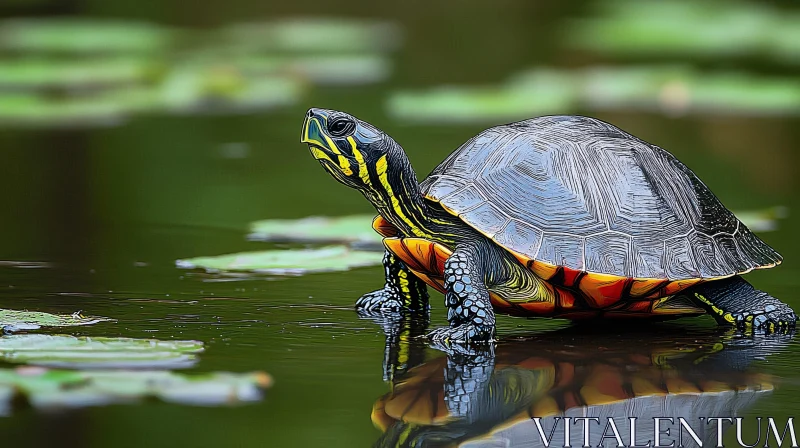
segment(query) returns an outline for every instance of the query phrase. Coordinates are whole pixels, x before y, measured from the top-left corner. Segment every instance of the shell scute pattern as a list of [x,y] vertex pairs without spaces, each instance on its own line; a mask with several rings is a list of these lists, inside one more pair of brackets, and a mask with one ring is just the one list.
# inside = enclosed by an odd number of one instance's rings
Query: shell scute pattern
[[500,210],[495,206],[489,202],[483,202],[481,205],[461,215],[463,219],[472,223],[477,227],[481,228],[484,233],[490,237],[494,237],[494,235],[508,224],[509,218]]
[[621,272],[627,277],[633,277],[631,249],[631,236],[620,233],[610,231],[600,233],[587,237],[585,241],[585,257],[586,265],[585,269],[590,272],[606,273],[604,272],[614,273]]
[[575,270],[634,279],[630,289],[643,293],[664,279],[679,280],[720,278],[779,263],[781,256],[750,232],[685,165],[667,152],[600,120],[575,116],[555,116],[537,118],[488,129],[463,145],[440,164],[422,184],[423,193],[516,255],[537,272],[552,273],[557,265]]
[[505,248],[517,253],[522,253],[530,251],[538,253],[538,249],[542,242],[543,232],[536,227],[516,219],[510,219],[506,225],[495,236],[495,241]]
[[476,185],[470,185],[468,184],[448,196],[448,203],[459,204],[458,209],[460,214],[461,214],[476,208],[482,204],[486,203],[487,201],[486,197],[481,193]]
[[575,270],[584,270],[584,239],[575,235],[555,233],[544,233],[542,244],[540,249],[536,258],[539,261],[558,266],[566,266]]

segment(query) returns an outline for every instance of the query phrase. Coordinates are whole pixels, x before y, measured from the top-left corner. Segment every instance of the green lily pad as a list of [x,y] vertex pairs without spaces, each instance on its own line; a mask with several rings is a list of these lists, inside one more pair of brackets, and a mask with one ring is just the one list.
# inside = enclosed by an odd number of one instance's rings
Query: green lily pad
[[400,39],[399,29],[390,23],[366,20],[346,19],[300,18],[296,19],[256,23],[245,23],[233,25],[223,30],[220,39],[243,46],[258,49],[285,52],[304,52],[320,54],[386,51],[396,48]]
[[661,110],[672,114],[695,113],[742,114],[800,114],[800,82],[792,78],[763,77],[735,72],[701,73],[686,67],[662,66],[643,66],[631,68],[595,68],[585,71],[583,100],[588,108],[599,109],[632,109]]
[[0,126],[39,127],[107,126],[117,124],[126,118],[130,111],[128,107],[116,101],[110,101],[102,97],[94,97],[71,99],[52,100],[39,93],[20,92],[0,95]]
[[761,210],[754,210],[738,211],[734,212],[738,219],[748,227],[752,232],[764,232],[777,230],[778,226],[778,220],[788,217],[788,209],[782,206],[773,207]]
[[0,24],[0,48],[24,52],[68,53],[76,54],[97,53],[115,53],[148,52],[157,51],[165,47],[169,41],[170,32],[156,25],[139,22],[61,18],[6,20]]
[[614,0],[598,3],[598,15],[573,21],[566,26],[565,40],[573,46],[594,51],[625,56],[636,56],[693,55],[715,57],[750,55],[771,57],[780,61],[797,61],[800,54],[800,48],[797,44],[797,30],[800,26],[800,15],[762,3],[752,2],[725,2],[713,1],[695,2],[684,0],[666,0],[651,4],[627,0]]
[[109,89],[87,95],[54,99],[37,92],[0,93],[0,126],[35,127],[47,127],[104,126],[120,124],[135,114],[146,112],[163,112],[179,114],[226,113],[250,110],[266,110],[295,103],[302,91],[300,83],[290,78],[273,76],[251,81],[219,74],[186,71],[182,73],[172,72],[162,84],[155,86],[138,85],[119,89]]
[[292,76],[317,85],[335,85],[364,84],[378,82],[387,78],[390,73],[391,65],[387,56],[376,54],[337,54],[306,56],[301,55],[246,53],[234,56],[215,55],[217,59],[227,62],[229,66],[235,66],[248,78],[258,78],[264,76],[275,75]]
[[255,109],[262,110],[293,104],[301,96],[303,83],[287,75],[278,73],[263,74],[259,76],[249,76],[240,66],[211,61],[195,61],[176,64],[157,89],[157,108],[174,113],[195,113],[207,111],[216,113]]
[[193,258],[176,261],[176,265],[181,268],[192,269],[204,269],[211,272],[240,271],[246,271],[278,275],[300,275],[316,272],[323,272],[344,271],[356,267],[380,265],[383,257],[378,253],[373,251],[363,251],[350,249],[345,246],[328,246],[323,248],[309,249],[302,249],[272,250],[256,252],[247,252],[218,256]]
[[393,93],[387,101],[388,112],[400,119],[426,124],[486,122],[494,122],[559,112],[576,108],[577,90],[575,77],[570,73],[550,69],[526,73],[511,79],[509,86],[489,86],[459,87],[445,86],[422,91],[401,91]]
[[10,59],[0,63],[0,88],[45,88],[60,87],[79,88],[129,84],[145,80],[155,69],[155,62],[142,58],[127,58],[114,57],[112,58],[98,58],[86,60],[66,60],[39,58]]
[[113,319],[102,317],[84,316],[77,312],[70,315],[59,315],[42,312],[0,309],[0,328],[6,332],[11,332],[21,330],[29,330],[38,329],[42,327],[63,327],[89,325],[106,321],[113,321]]
[[689,113],[759,115],[773,114],[800,115],[800,82],[797,78],[765,77],[743,73],[727,72],[704,73],[683,66],[639,66],[635,67],[597,67],[581,70],[536,69],[519,73],[500,86],[442,87],[426,91],[403,91],[392,94],[387,103],[387,111],[398,118],[425,124],[488,122],[509,121],[554,112],[563,113],[580,109],[601,110],[637,110],[660,111],[672,115]]
[[249,238],[253,240],[281,242],[329,243],[336,243],[368,245],[371,247],[382,248],[381,242],[382,237],[372,229],[371,225],[374,215],[353,215],[340,217],[311,217],[294,220],[281,220],[277,219],[257,221],[251,224]]
[[397,28],[387,23],[367,20],[299,19],[235,25],[215,30],[187,32],[149,23],[107,20],[34,18],[0,21],[0,127],[94,127],[118,125],[137,114],[167,113],[182,114],[227,114],[268,110],[295,104],[310,85],[343,85],[373,83],[387,78],[392,66],[384,53],[398,42]]
[[66,335],[25,334],[0,337],[0,359],[8,362],[62,368],[180,368],[193,366],[197,361],[196,354],[203,351],[203,343],[198,341],[162,341],[154,339],[115,338],[103,337],[77,337]]
[[14,369],[0,369],[0,411],[10,412],[12,402],[18,396],[24,399],[33,407],[46,410],[134,402],[147,398],[154,398],[169,402],[191,405],[230,405],[261,400],[263,390],[272,384],[271,376],[263,372],[256,372],[240,374],[223,372],[187,375],[168,371],[128,371],[124,370],[96,371],[53,370],[42,367],[21,367]]

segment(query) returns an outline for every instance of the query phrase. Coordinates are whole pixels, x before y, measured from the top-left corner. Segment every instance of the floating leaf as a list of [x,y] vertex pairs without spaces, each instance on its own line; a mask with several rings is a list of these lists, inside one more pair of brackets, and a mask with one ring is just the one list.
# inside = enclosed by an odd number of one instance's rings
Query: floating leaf
[[534,73],[527,73],[512,79],[510,86],[442,87],[417,92],[403,91],[392,94],[386,106],[391,114],[401,119],[429,124],[475,122],[494,122],[558,112],[574,108],[578,96],[574,78],[570,73],[551,70],[545,70]]
[[734,212],[737,218],[748,227],[751,231],[758,232],[764,232],[777,230],[778,226],[778,220],[788,216],[788,211],[786,207],[778,206],[773,207],[761,210],[751,210]]
[[286,76],[272,75],[246,79],[238,68],[212,65],[198,66],[187,64],[176,68],[167,77],[159,89],[158,108],[174,113],[227,112],[246,110],[263,110],[292,104],[296,102],[302,92],[302,82]]
[[177,267],[192,269],[199,268],[214,272],[227,271],[248,271],[280,275],[299,275],[315,272],[343,271],[356,267],[369,266],[381,264],[382,256],[375,252],[353,250],[343,246],[330,246],[316,249],[274,250],[255,252],[248,252],[210,257],[201,257],[176,261]]
[[731,72],[703,73],[683,66],[642,66],[638,67],[597,67],[581,70],[536,69],[518,74],[502,86],[446,87],[421,92],[399,92],[392,95],[387,103],[388,112],[399,118],[425,124],[511,121],[551,112],[563,113],[575,109],[614,110],[618,109],[660,111],[672,114],[701,113],[761,115],[767,114],[800,115],[800,81],[795,78],[764,77]]
[[47,268],[51,267],[51,264],[47,262],[29,261],[0,260],[0,267],[9,267],[25,269],[36,269]]
[[70,315],[59,315],[41,312],[0,309],[0,328],[7,332],[37,329],[43,327],[61,327],[89,325],[105,321],[112,321],[113,319],[102,317],[91,317],[84,316],[77,312]]
[[231,57],[220,55],[215,57],[227,62],[229,66],[235,66],[245,75],[253,78],[268,75],[280,75],[297,77],[318,85],[339,85],[372,83],[384,80],[389,74],[391,65],[387,57],[378,54],[344,55],[333,54],[329,55],[302,56],[294,55],[265,55],[258,53],[247,53]]
[[0,337],[0,359],[10,362],[52,367],[65,368],[177,368],[193,366],[196,362],[196,354],[203,351],[203,343],[198,341],[162,341],[154,339],[115,338],[101,337],[77,337],[66,335],[25,334]]
[[388,77],[391,68],[389,60],[381,53],[393,47],[398,37],[394,25],[366,20],[299,19],[237,25],[219,30],[193,32],[191,39],[180,39],[184,32],[153,24],[105,20],[41,19],[0,21],[0,125],[20,127],[93,127],[119,124],[140,113],[225,114],[267,110],[296,103],[309,84],[362,84],[380,81]]
[[305,52],[327,54],[331,52],[361,52],[390,50],[398,46],[400,35],[399,30],[393,24],[366,20],[348,19],[299,18],[298,19],[256,23],[248,23],[232,25],[222,31],[222,39],[242,45],[262,49],[287,52]]
[[0,411],[10,409],[14,396],[23,396],[33,407],[44,409],[81,407],[131,402],[146,398],[157,398],[169,402],[192,405],[229,405],[260,400],[263,390],[272,384],[271,376],[263,372],[239,374],[223,372],[187,375],[166,371],[127,371],[123,370],[97,371],[53,370],[41,367],[20,367],[15,369],[0,369]]
[[631,68],[596,68],[585,71],[584,100],[588,108],[603,109],[635,108],[651,110],[661,110],[674,114],[705,112],[721,114],[800,114],[800,81],[790,78],[773,78],[759,77],[742,73],[701,73],[686,67],[660,66]]
[[294,58],[286,62],[285,67],[288,72],[297,74],[317,85],[352,85],[380,82],[389,76],[391,67],[389,61],[386,57],[375,55],[361,55],[357,56],[337,55],[326,55],[324,56],[302,57]]
[[599,4],[598,16],[571,21],[566,27],[565,40],[573,46],[600,52],[631,56],[697,55],[714,57],[740,55],[771,56],[780,60],[797,61],[800,57],[800,47],[797,43],[800,15],[759,3],[671,0],[661,1],[651,4],[627,0],[606,1]]
[[265,241],[323,243],[341,243],[365,245],[382,249],[381,241],[382,237],[372,229],[371,225],[374,215],[353,215],[341,217],[311,217],[295,220],[264,220],[255,222],[250,225],[250,239]]
[[20,19],[8,20],[0,23],[0,48],[18,51],[58,53],[93,53],[150,52],[162,49],[168,42],[170,33],[163,28],[153,24],[134,22],[61,18],[50,18],[46,19]]
[[144,80],[155,71],[156,62],[142,58],[118,57],[111,58],[97,58],[86,60],[68,60],[37,58],[14,59],[0,64],[0,88],[46,88],[59,87],[80,88],[127,84]]
[[129,114],[130,108],[116,102],[107,101],[101,97],[92,97],[69,100],[50,100],[45,95],[36,93],[15,93],[0,95],[0,125],[27,126],[62,126],[66,127],[79,126],[105,126],[119,123]]

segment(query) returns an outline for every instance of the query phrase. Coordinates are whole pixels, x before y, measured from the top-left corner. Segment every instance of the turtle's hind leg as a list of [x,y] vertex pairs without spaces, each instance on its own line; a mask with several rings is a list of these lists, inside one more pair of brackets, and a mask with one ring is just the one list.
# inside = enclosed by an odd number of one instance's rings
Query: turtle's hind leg
[[370,315],[388,312],[399,312],[407,311],[416,312],[427,312],[429,308],[427,288],[425,282],[416,277],[405,264],[390,252],[386,251],[383,260],[386,282],[384,288],[364,295],[357,301],[355,307],[362,314]]
[[797,317],[793,310],[786,304],[765,292],[756,289],[745,280],[737,275],[729,278],[713,281],[693,287],[686,292],[707,310],[719,323],[736,326],[741,329],[768,332],[793,330],[797,321]]

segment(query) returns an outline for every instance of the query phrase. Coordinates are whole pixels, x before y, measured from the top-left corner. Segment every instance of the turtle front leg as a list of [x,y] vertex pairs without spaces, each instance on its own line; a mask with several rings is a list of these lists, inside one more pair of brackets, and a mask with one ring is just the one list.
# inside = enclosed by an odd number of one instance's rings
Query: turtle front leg
[[386,282],[384,288],[364,295],[357,301],[355,306],[359,313],[366,315],[372,315],[386,313],[397,313],[405,311],[418,312],[427,312],[429,308],[427,288],[425,283],[414,275],[407,266],[390,252],[386,251],[383,260]]
[[485,283],[486,275],[481,258],[480,249],[474,245],[468,244],[458,246],[445,263],[444,275],[446,292],[445,297],[445,304],[448,310],[448,320],[451,326],[438,329],[429,334],[429,338],[436,343],[488,341],[493,340],[495,333],[495,316],[490,300],[490,295]]

